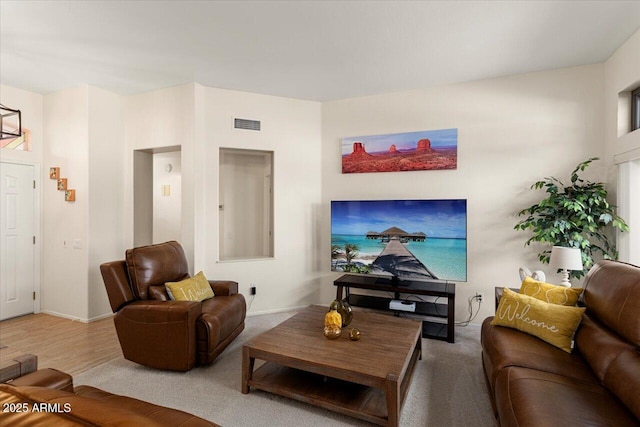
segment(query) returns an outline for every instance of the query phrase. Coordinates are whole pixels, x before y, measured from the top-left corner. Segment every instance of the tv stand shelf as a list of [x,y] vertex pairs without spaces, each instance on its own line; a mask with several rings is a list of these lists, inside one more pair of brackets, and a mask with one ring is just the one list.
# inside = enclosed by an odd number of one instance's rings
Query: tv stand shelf
[[[445,340],[450,343],[454,343],[455,284],[446,282],[424,282],[416,280],[395,280],[371,276],[346,274],[334,281],[333,285],[337,287],[336,298],[346,300],[350,305],[392,312],[397,316],[403,313],[413,316],[427,317],[430,319],[423,319],[423,337]],[[402,299],[417,303],[415,311],[407,311],[391,309],[388,303],[393,299],[398,300]],[[350,293],[350,288],[393,293],[394,298],[383,296],[355,294]],[[444,302],[415,301],[411,296],[432,296],[446,298]],[[401,298],[401,294],[407,294],[406,298]]]

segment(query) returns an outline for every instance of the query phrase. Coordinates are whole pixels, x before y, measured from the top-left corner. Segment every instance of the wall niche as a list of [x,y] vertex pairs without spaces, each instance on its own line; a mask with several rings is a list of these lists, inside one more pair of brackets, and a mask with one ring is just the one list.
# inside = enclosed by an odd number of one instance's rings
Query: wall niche
[[230,148],[220,148],[219,165],[219,245],[220,261],[227,261],[270,258],[274,258],[273,213],[273,152]]

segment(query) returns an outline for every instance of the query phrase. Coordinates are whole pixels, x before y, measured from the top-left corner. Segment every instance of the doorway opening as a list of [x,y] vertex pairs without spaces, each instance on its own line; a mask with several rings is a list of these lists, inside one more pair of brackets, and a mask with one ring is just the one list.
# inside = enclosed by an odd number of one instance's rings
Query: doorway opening
[[159,147],[134,151],[134,187],[133,191],[134,203],[134,246],[141,246],[173,240],[181,241],[182,207],[182,187],[181,146],[171,146],[169,147]]

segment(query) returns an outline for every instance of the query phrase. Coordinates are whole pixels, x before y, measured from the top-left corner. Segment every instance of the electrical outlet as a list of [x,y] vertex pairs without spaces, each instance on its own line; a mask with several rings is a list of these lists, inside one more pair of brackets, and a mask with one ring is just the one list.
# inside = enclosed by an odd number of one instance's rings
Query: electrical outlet
[[250,288],[250,295],[256,295],[256,286],[252,285]]
[[484,293],[482,292],[476,292],[475,297],[475,298],[478,302],[482,303],[484,299]]

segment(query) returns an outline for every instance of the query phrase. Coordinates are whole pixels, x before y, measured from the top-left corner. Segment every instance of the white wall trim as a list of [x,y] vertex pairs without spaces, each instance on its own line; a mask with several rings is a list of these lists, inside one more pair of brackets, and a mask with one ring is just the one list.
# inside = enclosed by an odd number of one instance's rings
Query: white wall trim
[[66,319],[83,323],[89,323],[107,318],[113,317],[114,313],[108,313],[93,317],[88,319],[70,315],[65,314],[50,310],[43,310],[42,313]]
[[301,306],[282,308],[274,309],[257,311],[255,312],[247,312],[247,317],[258,316],[258,315],[269,314],[281,313],[283,312],[298,311],[309,308],[308,304],[303,306]]
[[106,313],[101,315],[100,315],[89,318],[88,321],[89,323],[107,318],[113,317],[114,315],[114,313]]
[[637,220],[640,213],[640,160],[623,162],[618,165],[618,184],[617,193],[618,213],[629,225],[630,231],[624,233],[616,230],[617,238],[617,244],[619,252],[619,259],[633,264],[640,265],[640,231],[638,228],[640,224]]
[[640,159],[640,148],[636,148],[625,152],[614,155],[614,164],[618,165],[623,163],[632,161]]
[[58,317],[80,322],[83,323],[89,323],[89,319],[84,319],[79,317],[66,314],[50,310],[42,310],[42,313]]

